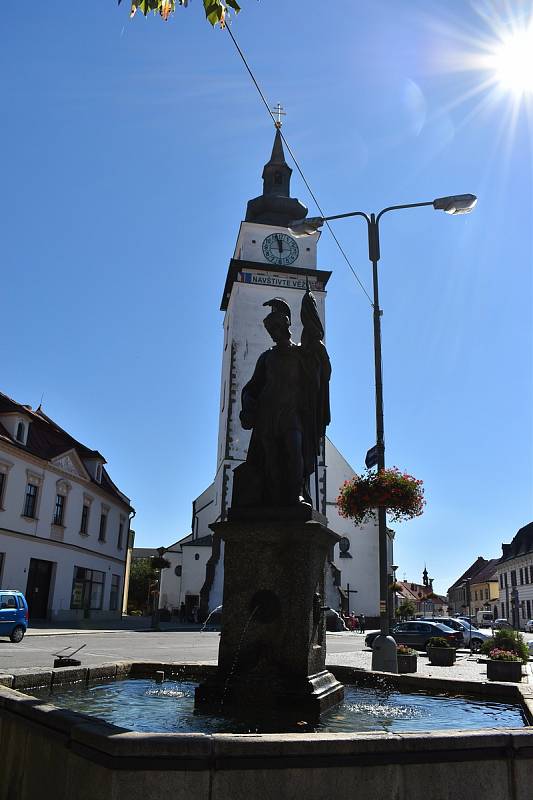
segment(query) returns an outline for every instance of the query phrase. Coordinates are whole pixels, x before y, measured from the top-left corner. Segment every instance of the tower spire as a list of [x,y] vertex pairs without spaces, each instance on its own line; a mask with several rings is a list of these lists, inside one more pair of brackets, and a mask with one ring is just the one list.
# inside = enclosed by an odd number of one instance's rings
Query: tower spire
[[248,202],[245,221],[269,225],[287,227],[293,222],[304,218],[307,214],[307,209],[298,199],[290,197],[290,181],[292,170],[286,162],[282,139],[280,131],[281,121],[275,123],[275,135],[270,159],[264,166],[262,174],[263,184],[263,191],[261,195]]

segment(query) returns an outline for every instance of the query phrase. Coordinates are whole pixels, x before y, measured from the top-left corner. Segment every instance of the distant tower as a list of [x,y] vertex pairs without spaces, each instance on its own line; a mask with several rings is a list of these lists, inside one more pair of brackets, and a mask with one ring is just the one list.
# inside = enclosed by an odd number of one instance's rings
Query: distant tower
[[429,585],[428,574],[427,569],[425,564],[424,569],[422,574],[423,578],[423,585],[427,587],[429,587]]

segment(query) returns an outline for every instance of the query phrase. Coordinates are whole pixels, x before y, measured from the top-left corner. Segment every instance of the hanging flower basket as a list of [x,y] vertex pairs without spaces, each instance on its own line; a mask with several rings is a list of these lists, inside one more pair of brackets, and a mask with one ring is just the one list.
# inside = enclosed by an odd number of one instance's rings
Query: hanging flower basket
[[379,473],[366,470],[364,474],[355,476],[350,480],[344,482],[337,499],[337,506],[341,516],[352,519],[355,525],[360,525],[369,520],[377,507],[384,507],[391,516],[391,521],[396,522],[411,519],[422,514],[425,503],[424,497],[423,482],[406,473],[402,472],[395,466],[384,470]]

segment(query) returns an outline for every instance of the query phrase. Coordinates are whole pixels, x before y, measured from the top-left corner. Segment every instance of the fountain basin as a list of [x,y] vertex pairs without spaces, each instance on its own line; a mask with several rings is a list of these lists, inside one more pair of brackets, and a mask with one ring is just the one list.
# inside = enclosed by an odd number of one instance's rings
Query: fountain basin
[[[374,797],[383,800],[464,800],[485,791],[493,796],[521,800],[529,799],[533,773],[533,732],[530,728],[472,731],[453,730],[418,733],[319,733],[253,734],[135,733],[72,711],[62,710],[16,690],[87,679],[151,675],[159,668],[169,675],[182,668],[193,681],[207,678],[213,666],[133,663],[109,664],[95,669],[73,668],[42,671],[20,671],[14,676],[0,676],[0,697],[0,746],[2,754],[1,800],[40,798],[126,800],[161,798],[164,793],[178,800],[237,800],[241,798],[291,798],[304,793],[307,800],[320,800],[333,794],[338,800]],[[445,688],[452,694],[467,693],[520,704],[529,723],[533,722],[533,693],[528,685],[473,683],[367,673],[345,667],[331,669],[339,681],[366,685],[385,678],[394,686],[418,686],[437,693]]]

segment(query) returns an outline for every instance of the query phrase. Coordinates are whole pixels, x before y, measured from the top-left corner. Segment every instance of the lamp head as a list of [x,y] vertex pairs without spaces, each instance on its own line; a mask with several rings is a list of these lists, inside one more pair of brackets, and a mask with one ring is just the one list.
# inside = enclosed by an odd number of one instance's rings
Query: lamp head
[[298,237],[315,234],[324,223],[324,218],[320,217],[310,217],[302,220],[298,220],[291,223],[289,227],[289,231],[293,236]]
[[433,207],[437,210],[442,210],[449,214],[453,214],[453,215],[470,213],[474,208],[477,203],[477,197],[472,194],[463,194],[459,195],[449,196],[438,198],[433,201]]

